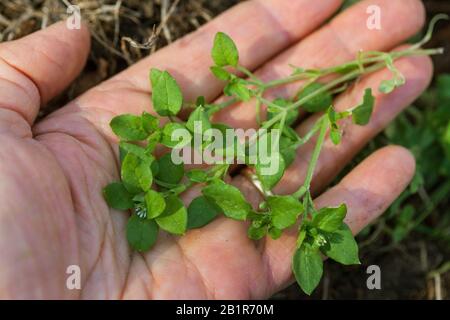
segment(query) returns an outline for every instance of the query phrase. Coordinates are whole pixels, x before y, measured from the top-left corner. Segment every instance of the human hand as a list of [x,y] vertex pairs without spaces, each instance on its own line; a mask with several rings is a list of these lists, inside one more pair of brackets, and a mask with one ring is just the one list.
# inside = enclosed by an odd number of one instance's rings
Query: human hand
[[[86,29],[68,30],[63,22],[17,41],[0,45],[0,235],[0,297],[8,298],[265,298],[292,282],[290,262],[296,239],[295,232],[285,234],[277,240],[266,239],[257,243],[247,239],[245,223],[219,218],[204,228],[190,231],[182,238],[162,234],[154,248],[148,253],[131,252],[125,234],[126,213],[109,210],[100,191],[108,183],[118,179],[117,141],[109,126],[110,118],[123,113],[139,114],[149,106],[148,70],[152,67],[169,70],[181,85],[186,99],[191,101],[201,94],[211,101],[220,95],[223,85],[210,74],[209,49],[216,31],[229,33],[239,46],[241,63],[266,81],[291,72],[286,66],[290,63],[304,67],[328,67],[353,58],[359,50],[389,50],[416,33],[424,23],[424,11],[418,0],[379,0],[365,1],[343,13],[326,26],[319,26],[339,8],[340,0],[312,1],[269,0],[247,2],[233,8],[193,34],[161,50],[84,94],[38,123],[34,124],[39,108],[71,82],[81,69],[89,49],[89,36]],[[318,207],[347,203],[348,209],[346,222],[355,233],[383,212],[408,184],[414,172],[414,160],[407,150],[397,147],[388,147],[376,152],[351,172],[336,186],[320,194],[331,180],[359,150],[427,87],[433,71],[428,57],[404,58],[396,64],[407,79],[407,84],[389,95],[378,94],[377,85],[391,75],[385,70],[369,75],[337,98],[334,104],[340,111],[359,101],[365,87],[373,87],[377,100],[371,123],[363,128],[351,125],[345,128],[345,138],[338,148],[327,140],[314,177],[313,189],[318,196],[315,201]],[[301,185],[314,144],[308,144],[300,148],[297,159],[276,189],[280,193],[291,193]],[[255,115],[251,104],[239,104],[217,114],[214,120],[238,128],[255,127]],[[366,29],[366,9],[369,4],[380,5],[383,15],[381,32]],[[81,290],[69,290],[66,286],[66,267],[79,264],[82,278]],[[247,179],[240,175],[232,179],[252,203],[259,203],[259,194]],[[298,126],[298,132],[304,132],[313,120],[314,115]],[[288,88],[269,95],[290,96],[294,88]],[[196,196],[196,189],[184,195],[186,202]]]

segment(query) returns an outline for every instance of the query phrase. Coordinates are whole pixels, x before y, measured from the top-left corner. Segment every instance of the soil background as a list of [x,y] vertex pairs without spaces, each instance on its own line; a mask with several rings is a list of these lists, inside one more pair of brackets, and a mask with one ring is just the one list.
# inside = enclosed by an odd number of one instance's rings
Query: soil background
[[[134,0],[81,0],[70,2],[80,6],[83,18],[89,22],[92,34],[92,47],[88,62],[84,70],[77,80],[61,95],[51,102],[45,113],[55,109],[95,85],[122,70],[136,61],[197,28],[240,1],[236,0],[152,0],[145,1]],[[325,273],[321,284],[312,297],[307,297],[294,285],[273,296],[273,299],[433,299],[439,298],[450,299],[450,276],[448,265],[450,254],[449,239],[435,238],[413,231],[400,243],[393,243],[383,230],[388,227],[382,220],[360,235],[362,266],[345,267],[329,261],[325,265]],[[62,0],[0,0],[0,42],[16,39],[67,17],[66,7],[70,1]],[[450,53],[450,24],[442,23],[437,31],[428,47],[443,47]],[[366,284],[367,277],[366,267],[373,264],[380,266],[382,273],[381,290],[368,290]],[[438,13],[450,13],[450,0],[424,0],[429,18]],[[450,54],[434,57],[436,75],[450,72]],[[431,215],[423,223],[432,228],[435,224],[435,220],[450,214],[450,204],[447,200],[437,208],[438,215]]]

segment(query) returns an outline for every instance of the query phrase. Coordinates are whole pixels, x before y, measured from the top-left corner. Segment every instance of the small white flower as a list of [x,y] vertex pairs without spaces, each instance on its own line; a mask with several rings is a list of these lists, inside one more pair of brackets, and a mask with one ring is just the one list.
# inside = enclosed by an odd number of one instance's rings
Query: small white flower
[[147,210],[144,205],[140,205],[135,208],[135,213],[138,217],[142,218],[146,218],[147,214]]

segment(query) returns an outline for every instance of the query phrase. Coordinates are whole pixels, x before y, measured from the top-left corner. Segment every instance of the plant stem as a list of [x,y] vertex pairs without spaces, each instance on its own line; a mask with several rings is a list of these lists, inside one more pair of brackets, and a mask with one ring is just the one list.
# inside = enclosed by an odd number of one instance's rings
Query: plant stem
[[312,138],[321,127],[321,123],[323,122],[325,117],[327,117],[327,115],[323,115],[318,119],[312,129],[303,137],[299,141],[296,145],[296,147],[298,147],[305,144],[306,143]]
[[221,110],[236,103],[237,102],[239,101],[235,98],[230,98],[232,99],[229,99],[217,105],[220,109],[218,110]]
[[255,85],[260,86],[264,86],[264,83],[258,78],[250,71],[246,68],[240,65],[238,65],[235,69],[241,72],[247,76],[247,77],[253,81]]
[[[379,62],[383,62],[385,59],[380,52],[379,56],[364,58],[366,59],[357,59],[340,65],[327,68],[320,70],[316,70],[315,69],[316,73],[307,72],[289,76],[285,78],[271,81],[264,84],[264,88],[267,89],[287,84],[298,81],[312,78],[317,77],[323,77],[332,74],[341,72],[344,70],[354,68],[359,68],[358,73],[362,73],[362,70],[360,70],[360,66],[368,65]],[[443,52],[442,48],[432,49],[413,49],[409,48],[403,51],[393,52],[389,54],[394,61],[402,57],[412,56],[431,55],[442,54]],[[377,52],[371,52],[373,54]]]
[[[365,74],[373,73],[386,67],[386,57],[381,54],[378,56],[355,60],[341,65],[321,70],[319,74],[305,73],[295,75],[282,79],[275,80],[262,85],[263,90],[309,78],[320,78],[353,67],[357,68],[356,69],[336,79],[331,81],[302,99],[298,100],[284,110],[286,112],[298,108],[316,96],[355,79]],[[391,53],[388,55],[394,60],[404,57],[411,56],[431,55],[440,54],[443,52],[443,48],[433,49],[415,49],[413,50],[409,48],[405,50]],[[260,127],[263,129],[268,129],[280,120],[283,116],[283,112],[281,112]],[[261,96],[262,97],[257,96],[256,98],[268,106],[274,106],[276,105]],[[359,66],[361,65],[373,64],[362,69]]]
[[209,116],[211,116],[217,112],[226,108],[238,102],[239,101],[235,98],[231,98],[227,100],[218,104],[213,105],[209,108],[206,110],[209,112]]
[[[190,181],[187,182],[182,184],[174,184],[166,183],[162,181],[155,179],[155,182],[159,185],[168,189],[173,189],[178,188],[180,189],[175,192],[168,190],[167,193],[173,192],[176,196],[184,192],[198,183]],[[227,173],[229,166],[229,164],[217,164],[219,165],[215,165],[207,170],[206,169],[206,173],[212,176],[223,177]]]
[[319,157],[326,135],[328,129],[329,123],[328,118],[325,117],[320,120],[321,124],[320,125],[320,129],[315,148],[314,148],[309,165],[307,171],[306,176],[304,184],[292,195],[297,198],[301,198],[306,192],[309,192],[311,183],[313,176]]
[[261,101],[264,90],[262,90],[257,94],[256,98],[257,98],[255,109],[256,107],[256,121],[259,127],[261,124],[261,106],[262,102]]

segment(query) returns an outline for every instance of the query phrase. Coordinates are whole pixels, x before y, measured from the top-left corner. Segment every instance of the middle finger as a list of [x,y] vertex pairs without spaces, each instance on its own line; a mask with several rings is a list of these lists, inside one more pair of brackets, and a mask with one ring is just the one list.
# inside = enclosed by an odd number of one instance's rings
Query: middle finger
[[[425,14],[422,3],[418,0],[365,0],[340,14],[329,23],[289,49],[274,58],[254,73],[265,82],[288,76],[293,72],[289,64],[305,68],[324,68],[340,64],[353,59],[360,50],[367,51],[377,50],[379,51],[388,50],[417,33],[423,25]],[[214,121],[224,123],[232,127],[246,129],[257,127],[254,101],[240,103],[222,110],[214,116]],[[276,98],[291,98],[297,90],[299,83],[269,90],[265,98],[270,100]],[[366,11],[368,6],[377,5],[381,11],[381,30],[369,30],[367,26],[368,15]],[[261,115],[264,117],[264,107]]]

